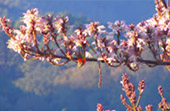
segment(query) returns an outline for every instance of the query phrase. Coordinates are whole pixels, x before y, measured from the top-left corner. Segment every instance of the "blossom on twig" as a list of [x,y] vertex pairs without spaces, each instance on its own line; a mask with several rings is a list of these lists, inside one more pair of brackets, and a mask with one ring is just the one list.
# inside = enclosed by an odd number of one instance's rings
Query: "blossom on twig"
[[[140,22],[136,25],[132,24],[128,25],[123,21],[117,21],[113,23],[108,22],[108,28],[112,30],[106,30],[106,26],[102,25],[97,21],[90,22],[89,24],[79,26],[78,28],[73,28],[72,33],[68,32],[69,28],[73,26],[69,24],[69,16],[53,16],[49,15],[45,16],[40,16],[37,8],[29,10],[25,13],[24,13],[21,21],[23,24],[17,29],[9,25],[10,20],[5,17],[0,17],[0,26],[3,30],[11,39],[7,43],[9,48],[20,54],[25,60],[46,60],[50,63],[54,65],[62,65],[66,64],[71,61],[77,64],[80,54],[80,49],[82,50],[84,58],[87,62],[89,61],[98,62],[100,67],[100,63],[105,63],[111,67],[118,67],[122,65],[127,66],[130,70],[135,71],[139,70],[141,64],[145,64],[150,67],[153,67],[159,65],[166,65],[170,71],[170,19],[170,11],[167,5],[159,0],[155,0],[157,13],[147,20]],[[149,53],[151,53],[153,59],[149,60],[142,56],[145,50],[149,50]],[[128,92],[133,95],[132,99],[133,99],[135,103],[135,94],[129,89],[132,92]],[[92,57],[86,57],[86,53],[92,55]],[[126,88],[134,86],[129,84]],[[101,69],[99,66],[100,71],[101,73]],[[43,42],[39,41],[43,40]]]
[[162,86],[159,85],[158,87],[158,91],[161,96],[162,100],[158,105],[159,107],[160,108],[164,111],[169,111],[170,109],[167,103],[166,99],[163,94],[164,94],[162,87]]
[[104,110],[104,109],[101,103],[98,103],[97,106],[97,110],[95,111],[117,111],[115,110]]

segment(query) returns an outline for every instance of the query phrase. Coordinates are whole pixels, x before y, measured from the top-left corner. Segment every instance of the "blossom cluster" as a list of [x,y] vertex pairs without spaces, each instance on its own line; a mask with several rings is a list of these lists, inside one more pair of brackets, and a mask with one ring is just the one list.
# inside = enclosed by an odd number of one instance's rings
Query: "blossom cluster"
[[127,74],[123,74],[121,83],[123,88],[122,90],[126,93],[126,95],[128,98],[131,104],[130,106],[126,101],[126,100],[123,96],[123,95],[122,93],[120,97],[122,101],[122,104],[126,107],[128,111],[134,110],[134,111],[138,110],[136,111],[142,111],[142,109],[140,105],[138,107],[139,102],[145,87],[145,83],[144,80],[140,81],[138,86],[139,94],[138,100],[137,101],[136,95],[135,88],[134,84],[129,81],[129,76],[128,78]]
[[158,105],[160,109],[162,109],[164,111],[169,111],[170,109],[170,108],[167,103],[167,101],[163,94],[163,90],[162,86],[159,85],[158,87],[158,91],[161,96],[162,100]]
[[[142,107],[141,106],[140,104],[139,106],[139,102],[140,100],[145,87],[146,87],[145,84],[144,80],[141,80],[138,85],[139,95],[138,100],[136,97],[135,87],[133,83],[131,83],[128,76],[126,75],[128,74],[124,74],[122,75],[122,79],[121,83],[123,88],[122,89],[126,94],[126,96],[128,99],[130,103],[129,105],[128,102],[127,102],[125,97],[124,97],[122,93],[120,96],[120,97],[122,104],[126,107],[127,111],[143,111]],[[166,99],[163,95],[163,91],[162,86],[159,85],[158,87],[158,91],[161,96],[162,100],[158,105],[160,109],[162,109],[164,111],[169,111],[170,109],[167,103]],[[150,104],[145,107],[145,111],[153,111],[153,106]]]
[[104,109],[101,103],[98,103],[97,106],[97,110],[95,111],[117,111],[115,110],[104,110]]
[[[157,13],[147,20],[141,22],[136,25],[132,24],[126,25],[124,21],[108,22],[108,27],[102,25],[97,21],[92,22],[83,26],[83,25],[73,29],[75,30],[70,34],[69,30],[71,26],[69,23],[69,18],[64,16],[59,16],[55,17],[51,15],[43,16],[39,15],[38,9],[32,9],[23,14],[24,15],[21,20],[24,23],[18,28],[20,29],[15,29],[8,24],[10,20],[5,17],[0,18],[1,23],[1,27],[5,32],[5,33],[12,38],[7,42],[9,48],[22,55],[25,60],[36,60],[34,59],[46,60],[55,65],[60,65],[65,64],[70,61],[77,63],[78,58],[82,55],[86,58],[87,61],[95,61],[104,62],[108,65],[112,67],[116,67],[122,65],[126,65],[130,69],[134,71],[138,70],[141,63],[146,63],[149,67],[151,64],[158,65],[170,60],[170,12],[169,8],[159,0],[155,0]],[[149,50],[153,57],[152,57],[154,62],[148,62],[142,55],[145,50]]]
[[[139,81],[138,87],[139,95],[137,99],[136,96],[135,85],[131,82],[130,81],[130,80],[127,74],[126,73],[122,75],[122,80],[120,82],[122,85],[122,89],[125,93],[127,98],[128,98],[129,102],[127,102],[126,98],[121,93],[120,97],[122,104],[126,107],[126,111],[143,111],[142,107],[139,104],[140,101],[144,90],[146,86],[145,87],[145,83],[144,80]],[[159,108],[163,111],[169,111],[170,109],[167,103],[167,101],[163,94],[164,93],[163,90],[162,86],[159,85],[158,88],[158,92],[160,95],[162,100],[161,101],[158,105]],[[96,111],[117,111],[115,110],[104,110],[103,106],[100,102],[99,104],[98,102]],[[145,107],[145,111],[153,111],[153,105],[150,104]]]

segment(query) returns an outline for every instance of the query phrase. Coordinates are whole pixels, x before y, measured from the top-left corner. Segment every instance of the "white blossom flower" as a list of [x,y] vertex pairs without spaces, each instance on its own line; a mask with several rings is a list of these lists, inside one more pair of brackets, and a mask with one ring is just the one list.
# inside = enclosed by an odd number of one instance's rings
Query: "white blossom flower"
[[13,50],[18,53],[22,52],[21,51],[20,42],[11,38],[11,39],[8,40],[7,45],[8,43],[8,48]]

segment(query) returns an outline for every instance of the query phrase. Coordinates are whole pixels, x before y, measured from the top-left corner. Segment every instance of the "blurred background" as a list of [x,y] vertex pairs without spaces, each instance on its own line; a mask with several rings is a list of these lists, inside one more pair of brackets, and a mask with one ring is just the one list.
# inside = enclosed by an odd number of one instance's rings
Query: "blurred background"
[[[154,108],[154,111],[158,110],[158,104],[161,100],[157,90],[158,85],[162,85],[168,102],[170,102],[170,73],[166,68],[161,66],[152,68],[149,68],[143,65],[138,72],[133,72],[125,67],[111,68],[102,63],[102,84],[101,88],[98,88],[98,72],[96,63],[87,64],[81,68],[77,68],[76,64],[70,63],[64,66],[54,66],[46,62],[36,61],[24,61],[20,56],[20,55],[8,49],[6,43],[8,38],[2,31],[0,34],[0,111],[95,111],[97,103],[102,103],[105,109],[115,109],[118,111],[122,111],[126,108],[121,104],[120,93],[124,93],[121,88],[120,80],[123,73],[127,73],[134,84],[138,87],[138,81],[142,80],[146,80],[146,88],[144,92],[140,103],[143,109],[149,104],[153,104]],[[20,19],[27,10],[33,8],[38,8],[41,15],[45,15],[49,13],[54,15],[61,14],[69,16],[71,24],[86,24],[92,21],[98,21],[102,24],[107,24],[107,22],[113,22],[116,20],[124,20],[128,24],[136,24],[151,17],[156,13],[154,0],[0,0],[0,16],[6,16],[12,20],[13,25],[17,26]]]

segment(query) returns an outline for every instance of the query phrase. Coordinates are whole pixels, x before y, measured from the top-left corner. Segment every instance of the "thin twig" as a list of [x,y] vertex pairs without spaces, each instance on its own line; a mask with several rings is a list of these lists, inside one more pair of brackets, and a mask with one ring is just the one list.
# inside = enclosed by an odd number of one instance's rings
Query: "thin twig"
[[52,37],[55,43],[63,55],[66,55],[59,45],[54,35],[55,34],[51,34]]
[[36,32],[34,31],[32,32],[33,36],[34,42],[37,52],[40,52],[38,45],[36,36]]
[[101,68],[101,64],[102,63],[98,62],[99,68],[99,78],[98,85],[99,89],[101,87],[102,75]]
[[91,48],[94,53],[96,54],[96,52],[92,46],[88,43],[88,42],[87,40],[87,45]]
[[136,104],[136,106],[137,108],[142,95],[142,93],[140,93]]

